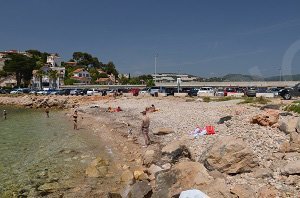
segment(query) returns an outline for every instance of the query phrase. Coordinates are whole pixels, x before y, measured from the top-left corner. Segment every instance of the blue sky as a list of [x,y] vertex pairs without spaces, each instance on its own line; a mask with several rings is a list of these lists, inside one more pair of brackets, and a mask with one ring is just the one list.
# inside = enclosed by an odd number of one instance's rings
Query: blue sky
[[219,76],[229,73],[260,74],[267,76],[279,75],[279,69],[283,65],[292,69],[283,69],[286,74],[293,73],[300,73],[300,44],[296,42],[300,39],[300,0],[272,0],[256,1],[224,0],[215,1],[189,0],[185,1],[173,0],[128,0],[124,1],[120,0],[87,0],[83,1],[75,0],[28,0],[24,1],[14,0],[6,1],[2,0],[0,10],[1,25],[0,30],[0,50],[19,49],[17,50],[36,49],[41,51],[56,52],[60,54],[64,60],[70,59],[74,51],[84,51],[98,57],[102,62],[113,61],[120,72],[135,75],[154,72],[154,55],[158,53],[157,72],[173,72],[188,73],[204,77]]

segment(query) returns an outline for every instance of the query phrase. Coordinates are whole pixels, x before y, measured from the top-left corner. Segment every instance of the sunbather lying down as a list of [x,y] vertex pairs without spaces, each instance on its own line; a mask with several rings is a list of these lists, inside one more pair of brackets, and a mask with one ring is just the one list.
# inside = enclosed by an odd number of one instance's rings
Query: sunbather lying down
[[117,108],[113,108],[109,107],[108,108],[107,112],[117,112],[124,111],[118,106]]
[[160,110],[156,108],[155,107],[153,103],[150,107],[146,107],[145,111],[146,109],[146,112],[155,112]]

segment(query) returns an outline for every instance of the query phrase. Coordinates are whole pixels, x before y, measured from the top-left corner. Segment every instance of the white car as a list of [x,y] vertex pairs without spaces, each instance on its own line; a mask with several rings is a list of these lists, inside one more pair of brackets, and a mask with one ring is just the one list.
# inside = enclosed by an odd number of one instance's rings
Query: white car
[[139,91],[139,94],[144,94],[149,93],[149,89],[151,88],[143,88],[143,89]]
[[198,91],[198,95],[204,93],[214,93],[214,89],[211,87],[201,87]]
[[96,94],[97,93],[99,92],[95,89],[90,89],[88,90],[87,91],[87,96],[91,96]]

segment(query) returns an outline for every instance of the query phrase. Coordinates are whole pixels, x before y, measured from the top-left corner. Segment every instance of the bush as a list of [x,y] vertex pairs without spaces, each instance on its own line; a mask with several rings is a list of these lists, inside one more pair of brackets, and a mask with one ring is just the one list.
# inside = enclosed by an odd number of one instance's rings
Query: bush
[[251,103],[260,104],[266,104],[271,101],[267,99],[266,98],[261,96],[261,97],[256,98],[254,97],[248,97],[244,99],[245,100],[239,103],[240,104],[247,104]]
[[210,102],[211,100],[211,98],[209,97],[203,97],[203,102]]
[[300,114],[300,101],[296,101],[291,104],[287,105],[284,109],[286,111],[290,111]]

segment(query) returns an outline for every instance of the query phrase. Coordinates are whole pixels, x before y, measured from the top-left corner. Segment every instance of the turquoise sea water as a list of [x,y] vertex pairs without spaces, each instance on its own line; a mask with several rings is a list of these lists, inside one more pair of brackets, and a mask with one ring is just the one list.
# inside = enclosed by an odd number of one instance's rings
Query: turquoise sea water
[[[105,150],[98,141],[91,138],[85,133],[87,129],[73,130],[72,121],[65,116],[63,112],[59,111],[50,111],[50,118],[47,118],[45,112],[42,110],[24,109],[0,106],[0,182],[0,197],[33,197],[43,195],[41,188],[45,183],[58,184],[60,190],[73,188],[79,182],[84,179],[84,172],[85,168],[90,161]],[[4,120],[2,116],[3,109],[7,109],[7,120]]]

